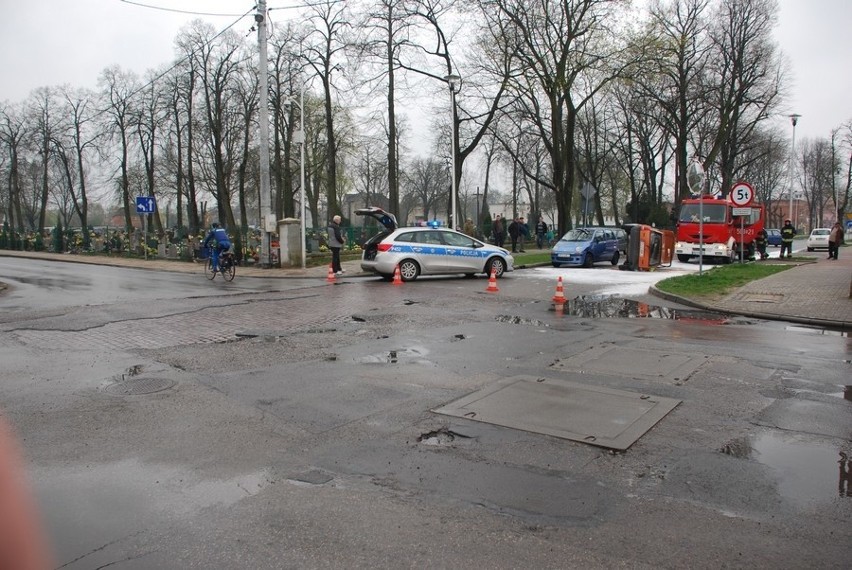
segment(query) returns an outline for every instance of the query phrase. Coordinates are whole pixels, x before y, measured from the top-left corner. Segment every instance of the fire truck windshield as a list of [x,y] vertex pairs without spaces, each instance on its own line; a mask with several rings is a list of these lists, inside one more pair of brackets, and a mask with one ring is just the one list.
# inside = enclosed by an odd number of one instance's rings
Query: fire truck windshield
[[[727,220],[726,216],[727,212],[727,206],[723,204],[704,204],[702,209],[703,219],[704,223],[725,223]],[[700,204],[683,204],[680,211],[679,222],[686,223],[700,223],[699,212]]]

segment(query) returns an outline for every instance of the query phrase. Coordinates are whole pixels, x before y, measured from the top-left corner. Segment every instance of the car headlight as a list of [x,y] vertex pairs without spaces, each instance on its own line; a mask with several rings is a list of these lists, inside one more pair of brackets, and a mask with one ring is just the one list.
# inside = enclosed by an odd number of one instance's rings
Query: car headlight
[[575,253],[580,253],[582,252],[582,248],[578,246],[576,247],[575,248]]

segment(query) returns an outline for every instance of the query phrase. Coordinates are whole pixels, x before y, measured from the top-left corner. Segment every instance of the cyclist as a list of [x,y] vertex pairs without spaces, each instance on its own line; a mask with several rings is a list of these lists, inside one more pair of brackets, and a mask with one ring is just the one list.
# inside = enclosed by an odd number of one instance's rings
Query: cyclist
[[[231,247],[231,243],[228,235],[224,228],[220,227],[219,223],[213,222],[210,230],[202,245],[209,248],[211,253],[212,269],[215,274],[219,269],[219,258],[221,252],[228,251]],[[214,243],[216,247],[211,247]]]

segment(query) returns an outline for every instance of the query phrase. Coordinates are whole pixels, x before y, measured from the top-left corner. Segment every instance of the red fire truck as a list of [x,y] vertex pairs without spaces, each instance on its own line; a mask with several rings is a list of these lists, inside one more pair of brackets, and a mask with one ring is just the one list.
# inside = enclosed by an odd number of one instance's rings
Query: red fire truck
[[683,199],[677,222],[675,253],[679,261],[685,262],[694,257],[698,257],[701,250],[700,239],[703,233],[703,258],[715,258],[723,263],[729,263],[740,257],[741,251],[743,259],[754,259],[754,240],[758,232],[765,227],[765,210],[762,204],[752,203],[747,207],[739,207],[730,200],[707,195],[697,198]]

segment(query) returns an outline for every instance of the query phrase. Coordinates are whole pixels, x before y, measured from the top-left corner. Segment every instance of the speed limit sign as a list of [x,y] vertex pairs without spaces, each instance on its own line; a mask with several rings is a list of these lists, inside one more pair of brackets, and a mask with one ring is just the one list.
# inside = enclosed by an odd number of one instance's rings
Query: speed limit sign
[[738,182],[731,188],[730,199],[733,204],[740,207],[744,207],[750,205],[754,198],[754,191],[751,185],[745,182]]

